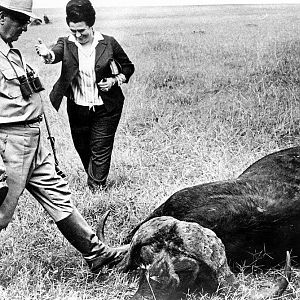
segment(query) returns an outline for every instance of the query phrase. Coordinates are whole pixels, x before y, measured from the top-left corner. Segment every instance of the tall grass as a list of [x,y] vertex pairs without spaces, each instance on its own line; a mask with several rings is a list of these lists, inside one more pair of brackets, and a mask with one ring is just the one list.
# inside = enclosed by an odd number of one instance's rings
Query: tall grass
[[[108,191],[92,194],[86,187],[86,177],[71,140],[65,106],[58,114],[53,110],[46,97],[60,72],[60,66],[45,66],[36,58],[33,47],[33,41],[40,37],[49,45],[59,36],[67,34],[63,11],[48,11],[53,23],[30,28],[17,44],[25,52],[28,61],[39,68],[46,87],[45,105],[56,143],[61,168],[67,173],[75,202],[90,224],[95,227],[99,216],[109,208],[112,212],[107,228],[107,239],[110,244],[117,245],[136,224],[170,195],[180,188],[209,181],[226,179],[236,177],[248,166],[256,160],[267,154],[299,143],[299,75],[300,31],[299,20],[300,6],[242,6],[194,7],[118,9],[99,10],[96,28],[117,38],[137,67],[130,83],[123,88],[126,98],[122,119],[116,138]],[[12,223],[0,235],[0,299],[124,299],[133,293],[137,285],[136,279],[114,271],[96,276],[90,274],[80,256],[63,238],[47,215],[31,196],[25,193],[21,199]],[[267,274],[239,274],[240,288],[230,294],[223,295],[223,299],[245,299],[264,284],[278,275],[277,271],[272,270]],[[292,282],[285,298],[299,297],[299,271],[295,268]],[[220,296],[190,295],[188,299],[220,299]]]

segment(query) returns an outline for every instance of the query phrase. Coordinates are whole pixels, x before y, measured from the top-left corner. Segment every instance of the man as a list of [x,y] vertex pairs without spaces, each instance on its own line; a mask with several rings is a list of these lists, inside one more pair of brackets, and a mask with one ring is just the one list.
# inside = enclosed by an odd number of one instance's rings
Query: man
[[25,188],[34,196],[54,220],[62,233],[73,246],[81,252],[92,272],[97,272],[105,265],[113,265],[120,260],[125,249],[119,248],[111,248],[100,242],[97,236],[74,206],[71,199],[71,195],[68,184],[64,179],[57,175],[53,158],[49,152],[43,147],[39,126],[42,119],[43,110],[39,86],[33,85],[29,76],[30,67],[24,64],[23,57],[19,50],[14,48],[12,43],[18,40],[22,33],[26,31],[31,18],[35,18],[32,12],[32,0],[0,0],[0,7],[0,143],[0,153],[5,165],[7,176],[8,193],[0,208],[0,230],[6,228],[12,217],[20,196]]

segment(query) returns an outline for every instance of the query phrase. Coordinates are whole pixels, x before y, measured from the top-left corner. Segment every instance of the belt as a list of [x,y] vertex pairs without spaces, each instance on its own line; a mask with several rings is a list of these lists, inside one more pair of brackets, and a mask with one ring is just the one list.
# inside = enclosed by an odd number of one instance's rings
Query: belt
[[41,122],[43,120],[43,116],[41,115],[40,115],[37,117],[29,120],[19,121],[15,122],[7,123],[0,124],[0,127],[5,126],[21,126],[33,124],[39,122]]

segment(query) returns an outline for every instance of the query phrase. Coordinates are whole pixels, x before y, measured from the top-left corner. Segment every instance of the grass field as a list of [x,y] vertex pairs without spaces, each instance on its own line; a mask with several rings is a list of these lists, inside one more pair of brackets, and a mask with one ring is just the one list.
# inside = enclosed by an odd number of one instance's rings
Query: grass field
[[[107,227],[107,239],[111,245],[117,245],[136,224],[174,192],[186,186],[217,180],[228,179],[237,176],[254,161],[271,152],[299,144],[300,101],[300,6],[285,6],[209,6],[114,9],[98,9],[96,29],[113,36],[119,41],[136,66],[136,71],[129,84],[123,87],[126,99],[123,115],[116,138],[108,191],[91,194],[86,185],[86,177],[71,140],[65,106],[57,114],[50,105],[47,96],[59,75],[60,65],[44,66],[35,54],[34,45],[39,37],[50,46],[58,37],[68,34],[63,10],[39,10],[41,16],[44,12],[53,20],[50,25],[31,26],[16,44],[26,56],[28,62],[38,68],[46,88],[45,105],[56,144],[61,168],[67,174],[77,207],[94,227],[100,215],[109,208],[112,212]],[[66,242],[53,223],[40,206],[29,194],[25,192],[15,213],[14,220],[6,230],[0,233],[0,299],[74,299],[78,300],[107,299],[124,299],[133,293],[137,286],[136,280],[115,271],[95,277],[90,274],[79,253]],[[278,271],[273,269],[267,274],[238,274],[242,286],[232,294],[224,295],[223,299],[246,299],[269,280],[277,277]],[[283,299],[296,299],[300,297],[299,270],[294,268],[292,283]],[[190,295],[187,299],[222,299],[218,296],[202,296]]]

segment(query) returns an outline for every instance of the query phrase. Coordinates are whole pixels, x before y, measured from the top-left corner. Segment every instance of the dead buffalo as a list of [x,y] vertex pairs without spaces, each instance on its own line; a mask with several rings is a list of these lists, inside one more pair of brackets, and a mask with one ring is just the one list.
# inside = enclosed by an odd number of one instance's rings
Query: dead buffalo
[[224,244],[228,261],[233,268],[237,265],[251,265],[254,259],[259,266],[268,268],[275,266],[284,261],[286,250],[292,250],[292,255],[298,262],[300,259],[300,147],[294,147],[267,155],[250,166],[236,179],[202,184],[183,189],[175,193],[156,209],[130,233],[125,242],[130,242],[134,234],[142,224],[153,218],[163,216],[170,216],[179,220],[189,222],[194,222],[206,228],[212,229]]
[[[133,299],[173,299],[182,292],[186,292],[190,289],[204,291],[216,290],[216,285],[225,285],[231,281],[231,272],[227,266],[227,260],[233,271],[239,265],[251,265],[255,259],[256,264],[263,268],[269,268],[275,266],[284,261],[286,251],[290,249],[295,260],[300,261],[300,147],[293,147],[266,156],[254,163],[248,168],[236,179],[203,184],[186,188],[175,193],[169,198],[134,229],[128,236],[126,242],[130,243],[128,252],[121,264],[122,268],[126,271],[133,269],[142,268],[142,273],[139,289]],[[287,286],[287,281],[283,280],[272,291],[272,295],[280,295]],[[222,254],[223,244],[226,255],[226,262]],[[165,217],[173,217],[166,221]],[[205,229],[212,233],[206,234]],[[104,223],[100,226],[103,230]]]

